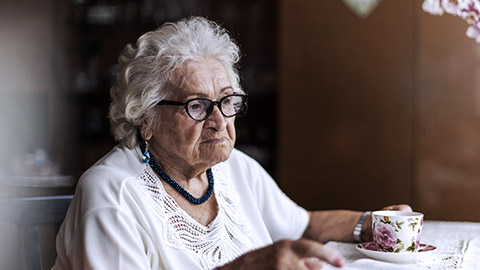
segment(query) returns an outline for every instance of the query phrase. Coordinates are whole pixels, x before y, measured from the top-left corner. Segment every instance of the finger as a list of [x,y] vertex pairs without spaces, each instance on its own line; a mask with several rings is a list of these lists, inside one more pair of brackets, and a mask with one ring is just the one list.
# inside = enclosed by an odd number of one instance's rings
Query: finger
[[411,207],[410,206],[405,204],[400,204],[402,205],[397,205],[397,209],[400,211],[412,212],[413,211]]
[[319,259],[320,261],[324,261],[334,266],[338,267],[342,267],[344,264],[344,259],[342,255],[336,251],[332,249],[328,248],[317,242],[312,240],[305,239],[301,239],[296,241],[292,244],[292,248],[298,256],[306,258],[310,258],[314,257]]
[[383,210],[392,210],[401,211],[412,212],[412,208],[408,205],[404,204],[399,204],[401,205],[395,205],[384,207]]
[[317,258],[306,258],[308,259],[304,259],[304,263],[306,267],[310,270],[315,270],[322,269],[324,265],[324,263]]

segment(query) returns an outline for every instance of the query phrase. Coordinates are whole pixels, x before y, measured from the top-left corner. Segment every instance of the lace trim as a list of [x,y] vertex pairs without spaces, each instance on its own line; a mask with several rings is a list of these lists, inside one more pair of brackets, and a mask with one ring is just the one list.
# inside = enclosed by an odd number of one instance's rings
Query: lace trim
[[160,229],[166,243],[169,247],[193,252],[200,262],[203,269],[209,269],[228,262],[236,258],[242,254],[252,249],[254,245],[248,237],[250,231],[243,223],[244,218],[238,202],[238,195],[230,185],[229,180],[230,168],[225,162],[212,167],[215,181],[214,191],[218,204],[219,210],[215,219],[207,226],[203,226],[181,209],[174,199],[167,194],[160,180],[149,166],[146,166],[144,171],[138,176],[136,182],[148,198],[151,198],[154,214],[159,218]]

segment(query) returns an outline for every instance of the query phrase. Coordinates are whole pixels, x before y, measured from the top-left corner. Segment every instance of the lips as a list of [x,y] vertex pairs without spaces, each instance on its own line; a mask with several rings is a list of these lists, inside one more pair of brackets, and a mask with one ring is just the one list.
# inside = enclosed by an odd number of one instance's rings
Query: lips
[[205,140],[201,143],[210,143],[212,144],[225,142],[226,140],[226,138],[225,137],[222,137],[218,138],[214,138]]

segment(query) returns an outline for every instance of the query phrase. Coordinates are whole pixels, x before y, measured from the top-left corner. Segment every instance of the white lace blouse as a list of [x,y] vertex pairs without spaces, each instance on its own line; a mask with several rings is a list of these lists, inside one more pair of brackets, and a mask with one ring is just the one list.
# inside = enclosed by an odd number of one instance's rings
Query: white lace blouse
[[302,235],[309,221],[307,212],[293,202],[281,191],[273,180],[256,161],[235,149],[227,161],[216,165],[212,169],[215,183],[214,190],[219,209],[216,218],[207,226],[200,224],[179,207],[177,203],[165,192],[162,182],[150,168],[141,161],[141,154],[138,148],[133,150],[117,146],[83,175],[78,184],[75,195],[64,222],[57,237],[57,259],[54,269],[210,269],[228,262],[246,252],[269,244],[280,239],[297,239]]

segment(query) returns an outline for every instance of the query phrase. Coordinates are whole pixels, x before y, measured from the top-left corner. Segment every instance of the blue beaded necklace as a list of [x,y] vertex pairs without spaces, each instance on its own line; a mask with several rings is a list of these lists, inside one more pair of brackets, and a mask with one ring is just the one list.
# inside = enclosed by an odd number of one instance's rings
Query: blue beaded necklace
[[[145,149],[141,149],[144,153],[142,158],[144,162],[148,163],[154,171],[158,173],[163,180],[165,181],[185,198],[194,204],[201,204],[207,201],[211,196],[213,192],[214,186],[214,181],[213,174],[211,168],[206,170],[207,175],[209,184],[206,192],[204,196],[200,198],[197,198],[192,195],[181,186],[160,168],[160,167],[151,156],[149,151]],[[140,147],[143,148],[145,147]]]

